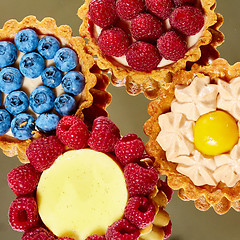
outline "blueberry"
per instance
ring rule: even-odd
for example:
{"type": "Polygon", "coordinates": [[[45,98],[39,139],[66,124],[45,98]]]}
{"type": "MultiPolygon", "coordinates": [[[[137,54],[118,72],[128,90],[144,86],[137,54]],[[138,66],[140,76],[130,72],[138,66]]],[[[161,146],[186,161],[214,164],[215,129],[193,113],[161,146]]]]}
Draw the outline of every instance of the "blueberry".
{"type": "Polygon", "coordinates": [[[53,66],[51,66],[47,68],[42,72],[41,76],[43,84],[49,87],[54,88],[61,84],[62,78],[62,72],[55,67],[53,66]]]}
{"type": "Polygon", "coordinates": [[[60,70],[64,72],[67,72],[75,68],[77,65],[78,58],[77,55],[74,50],[73,50],[69,48],[62,48],[58,50],[54,58],[54,60],[56,67],[60,70]]]}
{"type": "Polygon", "coordinates": [[[11,117],[9,113],[4,109],[0,109],[0,135],[2,135],[6,133],[7,133],[11,126],[11,117]]]}
{"type": "Polygon", "coordinates": [[[38,36],[34,30],[30,29],[24,29],[20,31],[19,31],[15,36],[14,40],[15,44],[19,51],[23,52],[24,53],[28,53],[33,51],[37,48],[39,40],[38,36]]]}
{"type": "Polygon", "coordinates": [[[57,112],[63,116],[66,116],[71,115],[74,111],[76,107],[76,103],[75,99],[71,96],[67,94],[63,94],[59,96],[55,99],[54,105],[57,112]]]}
{"type": "Polygon", "coordinates": [[[11,130],[14,137],[20,140],[26,140],[30,138],[34,135],[35,125],[35,119],[30,115],[25,113],[21,113],[21,114],[16,115],[13,119],[11,123],[11,130]]]}
{"type": "Polygon", "coordinates": [[[84,77],[82,73],[75,71],[70,71],[63,77],[62,82],[62,86],[64,90],[66,93],[70,93],[74,95],[77,95],[81,93],[84,87],[84,77]]]}
{"type": "Polygon", "coordinates": [[[32,109],[35,113],[40,113],[38,114],[44,113],[52,109],[54,106],[55,95],[51,89],[45,86],[40,86],[36,88],[35,88],[30,95],[29,99],[29,103],[32,109]]]}
{"type": "Polygon", "coordinates": [[[46,59],[53,59],[56,53],[60,48],[60,42],[54,37],[50,36],[46,36],[40,40],[38,44],[38,48],[37,48],[39,53],[46,59]]]}
{"type": "Polygon", "coordinates": [[[5,100],[5,109],[9,111],[8,112],[12,114],[12,115],[16,115],[20,113],[24,112],[28,109],[29,105],[29,102],[28,97],[26,93],[22,91],[14,91],[7,95],[7,96],[5,100]]]}
{"type": "Polygon", "coordinates": [[[17,50],[14,44],[10,42],[6,41],[1,41],[0,44],[0,68],[1,68],[12,65],[16,60],[17,58],[17,50]]]}
{"type": "Polygon", "coordinates": [[[45,132],[51,132],[55,131],[58,123],[60,119],[56,114],[50,113],[45,113],[47,114],[43,114],[39,115],[36,121],[36,126],[40,131],[45,132]]]}
{"type": "Polygon", "coordinates": [[[35,78],[39,77],[45,68],[45,62],[43,58],[40,54],[33,52],[23,55],[22,57],[19,64],[19,68],[22,74],[26,77],[31,78],[35,78]]]}
{"type": "Polygon", "coordinates": [[[11,67],[5,67],[7,68],[3,68],[0,72],[0,91],[1,91],[5,93],[9,93],[15,90],[17,90],[21,88],[23,81],[23,77],[19,70],[17,68],[11,67]]]}

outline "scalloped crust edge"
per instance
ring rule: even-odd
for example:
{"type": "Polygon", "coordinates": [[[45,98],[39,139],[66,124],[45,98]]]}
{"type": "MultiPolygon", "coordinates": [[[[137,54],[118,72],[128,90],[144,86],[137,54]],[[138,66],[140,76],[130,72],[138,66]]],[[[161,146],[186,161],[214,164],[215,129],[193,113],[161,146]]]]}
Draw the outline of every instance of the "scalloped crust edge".
{"type": "MultiPolygon", "coordinates": [[[[35,16],[26,16],[21,22],[17,22],[17,20],[13,19],[6,22],[3,27],[0,31],[0,40],[8,40],[12,41],[17,32],[21,30],[21,29],[30,28],[34,29],[39,34],[53,35],[59,39],[63,46],[67,46],[75,50],[78,56],[81,71],[84,75],[85,79],[85,87],[81,95],[78,108],[75,115],[83,119],[84,117],[83,112],[82,114],[83,109],[89,108],[92,104],[93,100],[93,97],[90,91],[97,83],[97,78],[92,71],[94,67],[95,63],[93,57],[87,53],[86,48],[86,44],[84,39],[80,37],[72,37],[72,30],[69,26],[65,25],[57,26],[56,21],[52,18],[44,18],[40,23],[35,16]]],[[[33,140],[43,136],[43,134],[36,132],[32,138],[25,141],[21,141],[9,136],[4,135],[0,136],[0,147],[3,151],[4,154],[10,157],[17,155],[20,161],[24,163],[29,161],[28,160],[25,153],[28,146],[33,140]]]]}
{"type": "Polygon", "coordinates": [[[144,131],[149,138],[149,140],[146,145],[146,149],[149,154],[155,158],[155,166],[159,171],[160,174],[167,175],[168,185],[175,190],[179,190],[178,194],[181,199],[187,201],[193,200],[197,209],[204,211],[208,210],[211,206],[217,214],[225,214],[231,207],[240,212],[240,181],[235,186],[230,188],[221,182],[215,187],[207,185],[199,187],[194,185],[190,179],[176,171],[177,164],[169,162],[166,159],[165,154],[156,140],[160,130],[158,123],[158,116],[161,114],[169,111],[171,103],[174,97],[174,86],[178,84],[190,84],[194,76],[209,76],[213,81],[219,78],[229,82],[232,79],[240,76],[240,62],[230,66],[226,60],[220,58],[213,61],[211,65],[207,66],[201,66],[195,63],[190,71],[181,70],[174,76],[172,84],[167,88],[161,88],[161,92],[159,98],[151,102],[148,107],[148,114],[150,115],[150,119],[145,122],[144,127],[144,131]]]}
{"type": "Polygon", "coordinates": [[[224,40],[223,34],[218,30],[223,22],[223,17],[219,14],[214,12],[216,5],[216,0],[201,0],[202,5],[206,16],[205,25],[205,29],[197,44],[186,53],[185,57],[179,60],[175,63],[164,68],[154,70],[149,73],[136,71],[126,67],[116,66],[103,55],[100,50],[95,39],[91,38],[88,28],[89,28],[88,23],[89,20],[88,15],[88,7],[90,0],[85,0],[85,3],[79,8],[78,15],[83,21],[79,30],[81,36],[88,39],[87,47],[90,54],[95,55],[98,57],[96,61],[100,69],[112,72],[111,81],[116,86],[121,86],[125,85],[128,93],[135,96],[141,92],[149,99],[155,99],[159,94],[161,86],[166,87],[172,79],[172,75],[178,71],[178,70],[185,69],[188,62],[196,62],[204,55],[209,57],[209,52],[211,60],[215,59],[219,57],[219,53],[216,49],[224,40]],[[203,46],[209,46],[205,51],[203,46]]]}

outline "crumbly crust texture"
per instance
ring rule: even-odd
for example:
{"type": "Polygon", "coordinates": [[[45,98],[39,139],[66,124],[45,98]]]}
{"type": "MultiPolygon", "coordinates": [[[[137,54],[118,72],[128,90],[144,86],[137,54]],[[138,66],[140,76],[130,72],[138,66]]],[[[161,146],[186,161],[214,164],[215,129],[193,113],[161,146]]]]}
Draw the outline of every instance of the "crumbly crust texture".
{"type": "Polygon", "coordinates": [[[196,45],[188,50],[185,57],[168,66],[154,70],[149,73],[145,72],[136,71],[128,67],[125,67],[108,60],[101,52],[97,44],[96,39],[92,38],[88,30],[89,29],[88,20],[89,22],[88,12],[88,8],[90,0],[85,0],[85,3],[79,8],[78,15],[83,21],[83,22],[79,30],[81,36],[88,39],[87,47],[90,54],[98,56],[96,62],[100,69],[107,71],[111,71],[111,81],[116,86],[121,86],[125,85],[128,93],[132,95],[138,94],[142,91],[148,99],[153,99],[157,97],[161,91],[161,87],[166,88],[171,84],[173,74],[182,69],[186,68],[187,64],[194,63],[200,60],[200,62],[205,63],[220,56],[215,48],[222,43],[224,39],[223,34],[217,29],[222,25],[223,19],[221,15],[214,12],[216,4],[216,0],[201,0],[201,2],[205,16],[205,25],[203,33],[196,45]]]}
{"type": "Polygon", "coordinates": [[[195,186],[189,178],[177,172],[176,168],[177,164],[167,161],[166,158],[165,153],[156,140],[160,130],[158,123],[158,116],[169,111],[170,111],[170,106],[174,96],[174,91],[175,85],[189,85],[194,77],[198,76],[200,77],[209,76],[213,82],[220,78],[222,80],[228,82],[232,79],[240,76],[240,62],[230,66],[226,60],[220,58],[213,61],[211,65],[205,66],[201,66],[197,64],[193,64],[191,71],[182,70],[173,76],[173,82],[166,88],[161,88],[159,98],[151,102],[148,107],[148,112],[151,117],[144,125],[144,131],[150,138],[146,145],[146,150],[150,155],[155,157],[155,166],[159,171],[159,173],[168,176],[168,184],[172,189],[179,190],[178,193],[179,197],[185,201],[193,200],[197,209],[204,211],[208,210],[212,206],[217,214],[225,214],[231,207],[240,212],[240,181],[233,187],[227,187],[225,183],[220,182],[216,187],[207,185],[201,186],[195,186]]]}
{"type": "MultiPolygon", "coordinates": [[[[27,28],[31,28],[35,30],[38,34],[55,36],[61,42],[62,46],[69,47],[75,50],[78,56],[80,68],[85,78],[85,85],[84,89],[81,94],[81,98],[79,101],[78,109],[75,115],[82,119],[84,118],[83,109],[89,108],[93,102],[92,88],[96,85],[97,81],[97,77],[94,73],[95,70],[100,75],[100,70],[96,67],[94,67],[95,63],[91,55],[86,53],[86,45],[85,40],[80,37],[72,37],[72,30],[68,25],[63,25],[58,27],[55,20],[51,18],[44,18],[41,22],[37,20],[35,16],[28,16],[20,22],[13,19],[6,22],[3,27],[0,31],[0,41],[4,40],[13,41],[14,37],[18,31],[27,28]]],[[[17,155],[21,162],[28,162],[27,158],[25,153],[28,146],[33,140],[42,136],[42,134],[37,131],[32,138],[25,141],[21,141],[9,136],[5,135],[0,136],[0,147],[7,156],[11,157],[17,155]]],[[[102,111],[105,111],[106,103],[101,105],[102,111]]],[[[105,87],[100,91],[105,91],[106,85],[105,87]]]]}

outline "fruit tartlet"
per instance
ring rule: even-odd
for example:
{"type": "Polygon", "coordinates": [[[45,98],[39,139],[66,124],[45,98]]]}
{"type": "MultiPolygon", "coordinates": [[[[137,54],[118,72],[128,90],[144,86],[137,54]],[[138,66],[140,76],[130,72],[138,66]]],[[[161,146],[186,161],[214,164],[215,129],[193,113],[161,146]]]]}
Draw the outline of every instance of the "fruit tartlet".
{"type": "MultiPolygon", "coordinates": [[[[0,126],[0,146],[7,156],[11,156],[18,155],[22,161],[26,161],[25,151],[31,140],[39,137],[43,134],[55,131],[58,122],[62,116],[75,114],[79,117],[83,117],[82,110],[91,106],[93,102],[93,97],[90,91],[96,84],[98,79],[104,82],[105,80],[103,76],[101,78],[99,71],[94,65],[94,61],[91,55],[87,54],[85,41],[80,37],[73,37],[71,28],[68,26],[57,26],[55,20],[51,18],[45,18],[40,22],[33,16],[28,16],[20,22],[13,20],[8,20],[0,31],[0,90],[2,102],[1,101],[0,126]],[[95,70],[98,75],[93,75],[95,70]]],[[[98,91],[104,91],[105,86],[98,91]]],[[[98,95],[96,89],[92,91],[98,95]]]]}
{"type": "Polygon", "coordinates": [[[28,158],[30,162],[22,165],[10,171],[8,175],[8,184],[17,197],[11,204],[9,210],[9,223],[14,230],[24,232],[21,240],[36,239],[48,240],[52,239],[71,240],[109,240],[140,239],[144,240],[165,239],[171,235],[171,222],[167,213],[164,209],[171,198],[172,191],[164,181],[160,180],[157,170],[153,168],[153,162],[145,152],[144,142],[135,134],[129,134],[120,138],[120,132],[116,125],[108,118],[102,116],[95,119],[90,133],[84,122],[75,116],[64,116],[59,122],[56,129],[56,134],[37,139],[30,144],[26,152],[28,158]]]}
{"type": "Polygon", "coordinates": [[[119,86],[125,85],[128,92],[133,95],[143,92],[147,98],[152,99],[157,97],[161,87],[169,84],[172,79],[172,74],[195,62],[199,61],[205,64],[219,56],[216,47],[222,43],[224,38],[222,33],[217,30],[221,25],[223,20],[222,16],[214,12],[216,1],[212,0],[119,0],[85,0],[85,4],[79,8],[78,15],[83,21],[79,31],[81,36],[88,39],[88,51],[93,55],[97,56],[97,63],[100,69],[112,71],[111,79],[114,85],[119,86]]]}
{"type": "Polygon", "coordinates": [[[186,201],[193,200],[197,208],[204,211],[212,207],[219,214],[224,214],[232,207],[239,212],[240,196],[239,188],[240,184],[239,139],[240,124],[239,126],[240,115],[239,111],[240,63],[230,66],[226,60],[219,58],[210,65],[206,66],[193,65],[192,70],[187,72],[183,70],[176,74],[173,78],[173,83],[169,89],[163,89],[158,99],[150,103],[148,108],[148,112],[151,117],[144,125],[145,133],[151,138],[146,145],[146,149],[149,154],[155,157],[155,167],[158,168],[160,173],[168,176],[168,185],[173,189],[179,189],[179,197],[186,201]]]}

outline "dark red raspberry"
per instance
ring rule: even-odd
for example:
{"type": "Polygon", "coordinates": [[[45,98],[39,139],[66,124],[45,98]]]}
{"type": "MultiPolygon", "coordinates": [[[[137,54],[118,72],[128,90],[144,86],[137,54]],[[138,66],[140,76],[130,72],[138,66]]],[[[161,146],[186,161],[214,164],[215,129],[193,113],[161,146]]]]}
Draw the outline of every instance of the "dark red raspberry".
{"type": "Polygon", "coordinates": [[[123,137],[116,143],[115,148],[115,154],[122,165],[124,166],[131,162],[137,162],[141,157],[145,149],[145,147],[143,141],[135,134],[128,134],[123,137]]]}
{"type": "Polygon", "coordinates": [[[99,47],[103,53],[109,56],[112,56],[119,57],[126,54],[127,50],[127,49],[130,44],[127,34],[120,28],[116,27],[108,29],[105,30],[102,30],[98,38],[98,43],[99,47]]]}
{"type": "Polygon", "coordinates": [[[148,168],[147,169],[140,166],[136,163],[129,163],[124,169],[124,174],[127,187],[130,196],[143,195],[147,195],[151,193],[156,185],[158,181],[159,177],[157,171],[153,168],[152,167],[148,168]]]}
{"type": "Polygon", "coordinates": [[[171,26],[180,32],[188,36],[197,34],[202,28],[204,25],[204,17],[200,9],[197,8],[192,6],[180,6],[173,11],[169,18],[169,19],[171,26]]]}
{"type": "Polygon", "coordinates": [[[117,18],[115,1],[113,0],[92,0],[89,4],[89,11],[88,13],[91,19],[94,23],[102,28],[104,28],[113,25],[117,18]]]}
{"type": "Polygon", "coordinates": [[[190,4],[188,5],[196,3],[197,0],[173,0],[175,5],[178,6],[186,4],[190,4]]]}
{"type": "Polygon", "coordinates": [[[162,185],[158,188],[159,190],[164,192],[167,197],[168,201],[168,203],[171,199],[173,194],[173,190],[167,185],[166,181],[161,180],[160,182],[161,184],[159,185],[162,185]]]}
{"type": "Polygon", "coordinates": [[[140,14],[136,17],[131,20],[131,32],[134,39],[139,40],[150,42],[154,42],[155,41],[163,34],[164,30],[162,23],[158,18],[150,14],[146,13],[141,13],[143,14],[140,14]]]}
{"type": "Polygon", "coordinates": [[[67,237],[59,237],[61,238],[57,238],[57,240],[75,240],[73,238],[67,237]]]}
{"type": "Polygon", "coordinates": [[[164,20],[167,19],[173,10],[174,9],[174,5],[172,1],[173,0],[145,0],[146,6],[150,13],[151,13],[164,20]]]}
{"type": "Polygon", "coordinates": [[[164,234],[164,239],[168,239],[171,235],[172,229],[172,224],[171,220],[170,220],[168,225],[164,227],[163,228],[165,235],[164,234]]]}
{"type": "Polygon", "coordinates": [[[89,132],[84,122],[78,118],[73,116],[64,116],[59,122],[56,129],[56,133],[58,137],[61,141],[64,144],[73,149],[81,149],[86,147],[89,136],[89,132]]]}
{"type": "Polygon", "coordinates": [[[19,231],[21,232],[37,226],[39,223],[38,207],[34,197],[18,197],[18,198],[14,200],[11,204],[9,208],[9,222],[11,226],[14,230],[19,231]]]}
{"type": "Polygon", "coordinates": [[[65,148],[65,147],[62,143],[57,137],[58,136],[47,136],[49,137],[40,138],[36,140],[30,144],[26,151],[26,154],[30,162],[34,167],[34,168],[40,172],[41,172],[49,168],[54,162],[57,158],[59,156],[64,152],[65,148]]]}
{"type": "Polygon", "coordinates": [[[29,230],[26,231],[23,235],[21,239],[22,240],[55,240],[55,236],[51,232],[46,229],[42,227],[38,227],[40,228],[33,228],[29,230]]]}
{"type": "Polygon", "coordinates": [[[141,196],[138,196],[130,198],[125,208],[124,214],[126,218],[127,219],[133,224],[139,228],[139,229],[143,229],[147,227],[148,225],[152,223],[156,214],[156,209],[153,203],[145,197],[141,196]]]}
{"type": "Polygon", "coordinates": [[[105,240],[105,237],[104,236],[100,236],[95,234],[93,235],[92,235],[86,238],[85,240],[105,240]]]}
{"type": "Polygon", "coordinates": [[[145,4],[143,0],[117,0],[116,3],[116,10],[119,17],[124,20],[129,20],[137,16],[139,13],[144,11],[145,9],[145,4]]]}
{"type": "Polygon", "coordinates": [[[27,163],[11,170],[8,175],[8,185],[17,196],[28,194],[33,192],[36,188],[38,184],[40,177],[41,174],[29,163],[27,163]]]}
{"type": "Polygon", "coordinates": [[[93,149],[97,151],[104,152],[110,152],[114,151],[114,147],[117,141],[119,140],[120,136],[120,132],[116,125],[109,119],[106,117],[101,116],[101,117],[96,118],[93,123],[92,130],[90,137],[88,141],[88,145],[93,149]]]}
{"type": "Polygon", "coordinates": [[[132,224],[126,219],[121,219],[115,222],[110,226],[108,228],[105,235],[106,239],[107,240],[137,240],[140,234],[139,230],[132,224]]]}
{"type": "Polygon", "coordinates": [[[168,60],[177,61],[185,56],[186,50],[187,52],[187,47],[186,42],[182,39],[183,38],[174,31],[169,31],[161,36],[157,41],[157,47],[161,56],[168,60]]]}
{"type": "Polygon", "coordinates": [[[134,43],[129,46],[126,56],[126,59],[128,63],[134,70],[141,71],[149,72],[155,69],[158,65],[161,59],[161,57],[158,51],[155,46],[149,43],[141,41],[138,41],[134,43]]]}

